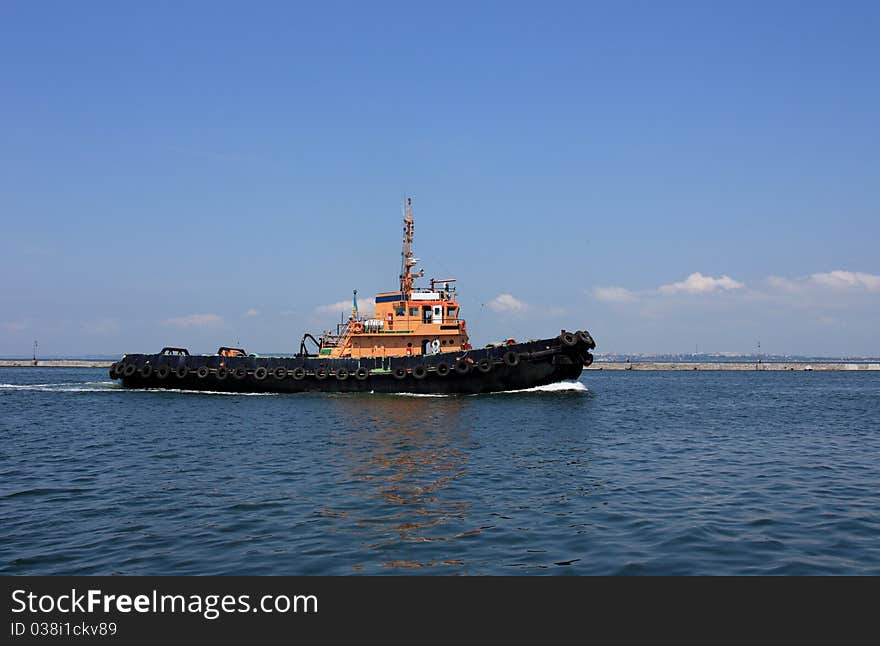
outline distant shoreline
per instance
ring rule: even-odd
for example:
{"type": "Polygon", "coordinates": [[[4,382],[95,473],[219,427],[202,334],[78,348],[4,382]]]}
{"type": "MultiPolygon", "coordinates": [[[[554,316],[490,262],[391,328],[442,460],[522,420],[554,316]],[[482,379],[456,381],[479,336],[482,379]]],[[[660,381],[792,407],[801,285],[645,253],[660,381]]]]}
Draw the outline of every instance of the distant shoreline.
{"type": "MultiPolygon", "coordinates": [[[[585,370],[592,371],[608,370],[615,371],[637,370],[642,371],[880,371],[880,363],[851,363],[837,362],[833,363],[821,362],[812,363],[800,362],[757,363],[709,362],[595,362],[585,370]]],[[[29,360],[0,360],[0,367],[41,367],[64,368],[109,368],[113,362],[108,360],[29,360]]]]}
{"type": "Polygon", "coordinates": [[[821,362],[775,362],[769,363],[743,362],[605,362],[595,362],[585,370],[594,371],[600,370],[623,371],[628,370],[651,371],[880,371],[880,363],[851,363],[837,362],[833,363],[821,362]]]}
{"type": "Polygon", "coordinates": [[[39,360],[35,361],[27,359],[19,359],[17,360],[0,360],[0,367],[76,367],[99,368],[108,368],[114,361],[106,360],[39,360]]]}

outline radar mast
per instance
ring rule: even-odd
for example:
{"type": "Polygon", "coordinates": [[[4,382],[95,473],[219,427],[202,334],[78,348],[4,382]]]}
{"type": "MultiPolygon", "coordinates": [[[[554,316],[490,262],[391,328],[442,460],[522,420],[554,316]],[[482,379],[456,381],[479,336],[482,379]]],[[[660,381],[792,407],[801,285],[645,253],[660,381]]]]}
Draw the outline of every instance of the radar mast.
{"type": "Polygon", "coordinates": [[[404,212],[404,232],[403,247],[401,255],[402,260],[400,277],[400,289],[404,300],[408,299],[413,290],[413,283],[415,278],[420,278],[424,276],[424,270],[412,274],[411,269],[420,261],[413,257],[412,246],[414,235],[414,220],[412,216],[412,200],[408,196],[405,201],[404,212]]]}

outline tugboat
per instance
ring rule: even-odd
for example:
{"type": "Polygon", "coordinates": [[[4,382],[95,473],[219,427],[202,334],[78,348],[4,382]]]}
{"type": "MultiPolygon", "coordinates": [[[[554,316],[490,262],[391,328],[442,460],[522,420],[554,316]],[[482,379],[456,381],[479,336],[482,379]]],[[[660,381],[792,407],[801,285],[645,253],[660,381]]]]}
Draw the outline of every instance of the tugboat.
{"type": "Polygon", "coordinates": [[[126,354],[110,367],[109,375],[129,388],[167,388],[235,392],[379,392],[383,393],[472,394],[524,389],[578,378],[584,367],[592,364],[595,342],[588,331],[561,331],[557,337],[520,342],[510,339],[478,349],[471,346],[465,320],[461,318],[455,279],[430,279],[430,287],[416,287],[415,280],[424,277],[424,271],[412,271],[419,260],[413,257],[414,223],[411,198],[407,198],[404,208],[404,234],[399,289],[376,294],[374,314],[369,318],[360,314],[355,289],[350,317],[317,338],[307,333],[303,336],[297,355],[266,357],[249,354],[242,348],[220,347],[215,355],[193,355],[185,348],[167,347],[157,354],[126,354]]]}

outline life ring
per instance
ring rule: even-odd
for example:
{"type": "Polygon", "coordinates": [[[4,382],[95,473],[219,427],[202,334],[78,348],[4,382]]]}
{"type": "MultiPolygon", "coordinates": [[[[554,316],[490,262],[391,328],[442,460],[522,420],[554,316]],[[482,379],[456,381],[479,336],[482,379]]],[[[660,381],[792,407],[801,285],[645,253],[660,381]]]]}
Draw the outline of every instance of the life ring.
{"type": "Polygon", "coordinates": [[[254,374],[255,379],[260,380],[260,381],[265,379],[268,373],[268,371],[265,367],[261,366],[255,369],[253,374],[254,374]]]}
{"type": "Polygon", "coordinates": [[[402,367],[396,367],[393,372],[393,376],[397,379],[401,379],[405,378],[406,374],[406,369],[402,367]]]}
{"type": "Polygon", "coordinates": [[[208,377],[210,373],[209,367],[205,366],[200,366],[197,371],[197,375],[200,379],[204,379],[208,377]]]}
{"type": "Polygon", "coordinates": [[[123,371],[123,375],[126,377],[131,377],[136,371],[136,366],[131,363],[127,363],[123,371]]]}
{"type": "Polygon", "coordinates": [[[451,369],[447,363],[439,363],[436,368],[438,376],[444,377],[448,375],[451,369]]]}
{"type": "Polygon", "coordinates": [[[369,370],[364,367],[360,367],[354,372],[355,378],[362,381],[367,379],[369,375],[369,370]]]}
{"type": "Polygon", "coordinates": [[[405,352],[406,356],[410,357],[414,354],[413,353],[412,347],[408,346],[405,352]]]}
{"type": "Polygon", "coordinates": [[[431,343],[431,348],[434,354],[441,352],[440,351],[441,344],[439,339],[434,339],[431,343]]]}
{"type": "Polygon", "coordinates": [[[216,378],[221,381],[226,379],[228,375],[228,369],[222,366],[217,369],[216,376],[216,378]]]}
{"type": "Polygon", "coordinates": [[[505,352],[503,356],[503,362],[507,365],[512,367],[518,365],[519,361],[519,355],[515,352],[511,350],[505,352]]]}
{"type": "Polygon", "coordinates": [[[455,365],[455,372],[461,375],[465,375],[469,373],[471,369],[470,364],[464,359],[459,359],[455,365]]]}
{"type": "Polygon", "coordinates": [[[144,378],[149,378],[152,374],[153,368],[150,364],[146,364],[140,368],[139,372],[140,376],[144,378]]]}
{"type": "Polygon", "coordinates": [[[477,367],[481,372],[486,373],[490,372],[492,369],[492,363],[489,359],[485,358],[477,362],[477,367]]]}
{"type": "Polygon", "coordinates": [[[427,374],[427,370],[424,365],[416,365],[412,370],[412,374],[414,378],[419,379],[424,379],[427,374]]]}
{"type": "Polygon", "coordinates": [[[171,371],[169,367],[165,365],[158,367],[156,372],[156,376],[160,379],[165,379],[169,376],[171,371]]]}
{"type": "Polygon", "coordinates": [[[273,372],[275,378],[280,380],[286,378],[287,374],[286,368],[282,367],[276,367],[273,372]]]}
{"type": "Polygon", "coordinates": [[[293,369],[291,374],[294,380],[302,380],[306,375],[306,370],[301,366],[293,369]]]}
{"type": "Polygon", "coordinates": [[[358,321],[356,321],[353,325],[353,332],[357,334],[363,332],[364,327],[362,322],[358,321]]]}
{"type": "Polygon", "coordinates": [[[346,381],[349,375],[349,371],[345,368],[340,368],[336,370],[336,376],[337,380],[342,381],[346,381]]]}
{"type": "Polygon", "coordinates": [[[175,374],[180,380],[188,376],[189,370],[188,366],[184,364],[184,365],[179,366],[175,372],[175,374]]]}

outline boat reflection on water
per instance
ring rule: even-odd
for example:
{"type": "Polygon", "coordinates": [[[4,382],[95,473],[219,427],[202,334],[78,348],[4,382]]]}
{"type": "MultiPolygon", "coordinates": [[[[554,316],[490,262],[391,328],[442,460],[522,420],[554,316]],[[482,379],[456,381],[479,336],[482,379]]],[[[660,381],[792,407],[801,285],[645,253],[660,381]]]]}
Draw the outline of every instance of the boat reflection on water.
{"type": "MultiPolygon", "coordinates": [[[[370,395],[342,396],[334,399],[340,419],[346,420],[344,441],[340,443],[342,457],[356,487],[354,498],[346,496],[346,508],[325,509],[323,513],[337,518],[361,536],[362,547],[366,550],[386,553],[385,568],[405,569],[441,566],[465,567],[450,542],[481,531],[466,524],[470,504],[463,499],[461,481],[467,473],[468,453],[475,445],[462,414],[468,403],[459,397],[421,397],[374,394],[370,395]]],[[[375,562],[375,554],[364,560],[375,562]]]]}

